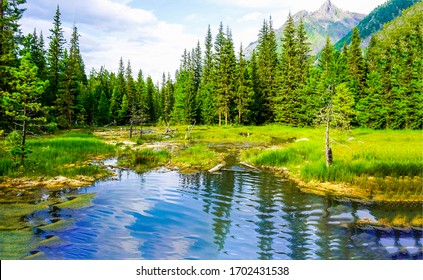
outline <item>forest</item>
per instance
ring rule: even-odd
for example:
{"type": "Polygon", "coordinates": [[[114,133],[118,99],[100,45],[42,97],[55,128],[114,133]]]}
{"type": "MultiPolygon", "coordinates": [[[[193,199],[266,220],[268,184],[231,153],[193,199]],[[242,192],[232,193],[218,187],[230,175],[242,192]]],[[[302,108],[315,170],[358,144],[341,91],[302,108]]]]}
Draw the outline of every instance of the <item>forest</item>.
{"type": "Polygon", "coordinates": [[[2,8],[0,56],[1,119],[0,128],[5,131],[20,130],[25,123],[29,130],[50,131],[95,125],[100,126],[111,124],[126,125],[138,123],[155,124],[260,124],[277,123],[293,126],[313,126],[319,123],[319,112],[331,103],[338,123],[346,126],[379,129],[422,129],[422,32],[421,19],[422,2],[404,11],[403,16],[386,25],[384,30],[373,35],[369,47],[363,51],[360,47],[361,40],[358,30],[354,28],[350,45],[344,45],[341,51],[337,51],[329,39],[318,57],[310,56],[310,48],[302,22],[297,27],[289,15],[282,40],[282,50],[279,54],[271,19],[264,21],[259,33],[259,46],[250,59],[244,56],[242,45],[236,52],[230,27],[225,27],[222,22],[215,37],[208,28],[203,48],[199,42],[191,51],[185,50],[181,59],[181,65],[174,75],[163,73],[162,81],[156,82],[139,70],[137,74],[131,67],[131,62],[120,59],[118,73],[112,73],[106,69],[92,70],[87,77],[80,50],[78,29],[74,25],[69,49],[65,48],[66,44],[58,6],[48,38],[50,43],[46,47],[43,32],[22,36],[19,30],[19,20],[25,11],[19,7],[24,1],[6,1],[2,8]]]}
{"type": "MultiPolygon", "coordinates": [[[[103,68],[87,71],[80,45],[81,38],[77,25],[73,26],[70,38],[66,39],[59,5],[47,34],[35,29],[31,34],[22,34],[20,23],[25,12],[25,0],[3,0],[0,7],[0,259],[7,259],[381,259],[423,259],[421,241],[423,222],[422,212],[423,46],[423,1],[411,6],[371,36],[368,47],[364,48],[359,28],[355,27],[341,48],[328,37],[324,48],[316,55],[311,55],[311,48],[303,22],[296,23],[289,14],[281,39],[277,39],[272,18],[266,19],[258,29],[258,46],[251,55],[246,55],[244,45],[235,46],[232,30],[221,22],[215,35],[208,26],[203,40],[181,52],[179,68],[165,70],[159,82],[140,69],[132,69],[131,58],[116,57],[117,72],[103,68]]],[[[381,6],[375,10],[380,18],[391,18],[381,6]]]]}

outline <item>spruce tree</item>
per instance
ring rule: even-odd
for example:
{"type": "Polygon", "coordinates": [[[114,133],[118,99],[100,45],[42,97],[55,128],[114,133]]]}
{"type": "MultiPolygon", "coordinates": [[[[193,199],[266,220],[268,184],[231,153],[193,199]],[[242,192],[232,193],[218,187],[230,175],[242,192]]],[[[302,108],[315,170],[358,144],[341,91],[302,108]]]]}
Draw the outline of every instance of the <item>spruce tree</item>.
{"type": "Polygon", "coordinates": [[[110,120],[110,110],[109,101],[104,91],[103,92],[102,90],[101,95],[98,105],[97,116],[97,123],[100,125],[105,125],[109,124],[110,120]]]}
{"type": "Polygon", "coordinates": [[[219,121],[220,126],[222,123],[222,117],[224,117],[225,125],[228,125],[231,103],[233,97],[235,76],[236,57],[235,56],[231,31],[228,26],[226,34],[223,30],[223,23],[220,24],[219,32],[216,38],[215,47],[215,62],[214,64],[215,68],[214,72],[215,84],[215,98],[219,121]]]}
{"type": "Polygon", "coordinates": [[[264,123],[267,121],[273,121],[274,115],[273,116],[274,108],[274,98],[277,92],[277,71],[278,67],[277,46],[276,36],[272,24],[271,18],[268,22],[265,20],[259,34],[259,41],[257,49],[257,68],[258,85],[254,100],[254,106],[256,110],[255,117],[255,123],[260,124],[264,123]]]}
{"type": "Polygon", "coordinates": [[[37,76],[37,67],[32,64],[29,51],[21,60],[19,68],[12,69],[11,72],[13,79],[9,82],[12,91],[8,92],[4,92],[2,103],[3,103],[6,115],[11,117],[21,127],[22,135],[22,141],[18,149],[13,152],[20,157],[20,163],[23,167],[28,151],[26,143],[26,138],[28,127],[38,122],[46,120],[45,118],[40,116],[40,112],[44,109],[40,101],[40,97],[46,86],[47,82],[39,80],[37,76]]]}
{"type": "Polygon", "coordinates": [[[237,70],[237,78],[235,98],[236,109],[238,113],[237,122],[239,124],[248,122],[249,107],[252,100],[253,92],[252,85],[249,73],[247,66],[247,62],[246,62],[244,57],[242,43],[241,45],[239,53],[239,58],[237,70]]]}
{"type": "MultiPolygon", "coordinates": [[[[21,40],[20,27],[19,22],[25,10],[21,5],[26,4],[26,0],[20,0],[6,1],[2,0],[0,3],[0,100],[3,100],[5,93],[13,90],[10,84],[14,80],[12,73],[19,66],[18,53],[18,46],[21,40]]],[[[9,117],[5,115],[5,110],[0,101],[0,129],[10,127],[10,122],[9,117]]]]}
{"type": "Polygon", "coordinates": [[[349,88],[353,93],[355,101],[356,102],[363,97],[363,93],[365,80],[365,70],[364,61],[360,44],[361,44],[361,40],[359,32],[357,28],[354,28],[351,40],[351,44],[348,50],[348,70],[349,88]]]}
{"type": "Polygon", "coordinates": [[[279,69],[278,81],[279,89],[278,93],[274,98],[275,105],[274,108],[275,116],[277,121],[284,124],[297,125],[297,120],[298,118],[297,113],[300,104],[298,104],[296,97],[296,90],[298,86],[298,74],[299,69],[297,68],[298,64],[298,49],[296,37],[296,28],[292,16],[289,15],[283,34],[282,41],[282,51],[279,69]]]}
{"type": "Polygon", "coordinates": [[[49,83],[49,88],[43,97],[43,102],[45,105],[52,106],[55,102],[59,92],[59,86],[61,71],[61,61],[63,57],[64,51],[64,45],[66,41],[64,38],[61,20],[60,17],[61,15],[59,6],[57,6],[55,15],[53,21],[53,28],[49,30],[51,34],[49,37],[50,40],[49,47],[47,54],[48,73],[49,83]]]}
{"type": "Polygon", "coordinates": [[[216,104],[214,98],[214,83],[215,79],[214,74],[213,48],[212,35],[209,24],[208,28],[207,33],[205,40],[205,51],[203,65],[202,77],[198,94],[197,103],[200,113],[200,122],[208,125],[213,124],[215,119],[216,113],[216,104]]]}

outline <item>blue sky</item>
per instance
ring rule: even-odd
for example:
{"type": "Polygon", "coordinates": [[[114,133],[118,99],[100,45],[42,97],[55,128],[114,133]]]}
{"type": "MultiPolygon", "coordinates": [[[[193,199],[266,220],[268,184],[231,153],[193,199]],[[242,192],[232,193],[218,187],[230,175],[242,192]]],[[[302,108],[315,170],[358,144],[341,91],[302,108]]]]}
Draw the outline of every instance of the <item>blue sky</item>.
{"type": "MultiPolygon", "coordinates": [[[[34,0],[28,0],[26,6],[27,10],[21,22],[23,34],[32,33],[35,27],[38,31],[43,31],[45,40],[49,36],[56,5],[60,5],[62,24],[68,43],[72,27],[75,23],[81,35],[80,42],[82,53],[88,73],[92,68],[99,69],[102,65],[112,72],[117,70],[120,57],[126,61],[130,60],[135,74],[141,68],[145,76],[150,75],[156,81],[160,80],[163,72],[170,72],[172,76],[179,66],[180,58],[185,48],[189,49],[194,48],[198,40],[203,47],[203,42],[209,23],[215,36],[220,22],[232,29],[235,45],[237,51],[242,41],[245,48],[250,42],[257,40],[257,35],[263,21],[272,16],[275,28],[279,28],[284,22],[289,12],[293,14],[301,10],[313,11],[319,8],[326,0],[204,0],[200,1],[188,0],[34,0]]],[[[387,0],[332,0],[333,4],[344,10],[363,13],[368,13],[387,0]]]]}

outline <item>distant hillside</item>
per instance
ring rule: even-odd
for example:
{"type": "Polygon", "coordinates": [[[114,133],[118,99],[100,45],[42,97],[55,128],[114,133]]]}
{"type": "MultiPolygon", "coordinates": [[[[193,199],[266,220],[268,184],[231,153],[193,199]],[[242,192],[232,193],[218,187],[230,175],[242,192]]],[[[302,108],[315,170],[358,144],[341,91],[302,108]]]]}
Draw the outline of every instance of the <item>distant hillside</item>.
{"type": "MultiPolygon", "coordinates": [[[[297,25],[302,17],[312,49],[312,54],[317,54],[322,49],[325,44],[327,35],[331,38],[332,42],[336,42],[346,34],[363,19],[366,15],[345,11],[337,7],[329,0],[327,0],[317,11],[311,12],[303,10],[293,15],[294,21],[297,25]]],[[[245,52],[248,58],[259,43],[257,41],[252,43],[246,48],[245,52]]],[[[282,36],[285,25],[275,30],[278,41],[279,45],[282,36]]]]}
{"type": "MultiPolygon", "coordinates": [[[[367,16],[363,20],[358,23],[357,27],[363,40],[366,45],[370,39],[371,35],[375,33],[383,28],[384,24],[389,22],[401,15],[401,12],[405,9],[421,1],[422,0],[388,0],[385,4],[381,5],[375,9],[367,16]]],[[[337,40],[334,48],[341,49],[345,43],[349,44],[351,41],[352,29],[343,38],[338,41],[337,40]]]]}

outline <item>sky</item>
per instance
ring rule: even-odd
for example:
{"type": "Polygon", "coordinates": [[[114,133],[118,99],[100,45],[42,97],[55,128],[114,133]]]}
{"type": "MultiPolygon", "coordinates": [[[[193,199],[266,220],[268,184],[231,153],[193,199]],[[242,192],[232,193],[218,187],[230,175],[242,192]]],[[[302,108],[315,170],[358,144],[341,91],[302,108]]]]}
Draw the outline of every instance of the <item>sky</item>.
{"type": "MultiPolygon", "coordinates": [[[[74,25],[78,28],[80,35],[80,46],[87,73],[94,69],[98,70],[103,66],[110,71],[117,72],[121,56],[125,64],[130,60],[133,71],[135,75],[141,68],[145,76],[151,76],[154,81],[160,81],[163,72],[170,73],[173,77],[175,70],[179,68],[181,56],[186,48],[190,50],[196,46],[199,41],[202,48],[208,25],[210,25],[213,35],[216,35],[220,22],[232,30],[237,53],[242,42],[244,48],[251,42],[255,41],[264,19],[272,18],[275,29],[283,25],[289,13],[294,14],[301,10],[316,11],[326,0],[71,0],[27,0],[26,11],[21,21],[21,28],[24,34],[32,33],[35,27],[38,32],[42,31],[44,38],[47,42],[50,34],[57,5],[60,7],[62,27],[69,46],[71,32],[74,25]]],[[[332,0],[333,4],[344,10],[367,14],[387,0],[332,0]]]]}

